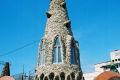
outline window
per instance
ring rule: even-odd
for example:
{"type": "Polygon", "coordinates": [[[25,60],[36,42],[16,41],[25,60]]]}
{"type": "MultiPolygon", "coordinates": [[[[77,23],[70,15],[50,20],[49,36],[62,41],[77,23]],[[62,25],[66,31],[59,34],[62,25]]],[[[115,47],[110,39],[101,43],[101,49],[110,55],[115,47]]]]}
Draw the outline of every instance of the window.
{"type": "Polygon", "coordinates": [[[120,66],[117,64],[116,67],[117,68],[120,66]]]}
{"type": "Polygon", "coordinates": [[[77,80],[80,80],[80,76],[77,76],[77,80]]]}
{"type": "Polygon", "coordinates": [[[48,80],[48,79],[47,75],[44,79],[44,80],[48,80]]]}
{"type": "Polygon", "coordinates": [[[49,80],[54,80],[54,73],[50,73],[49,78],[49,80]]]}
{"type": "Polygon", "coordinates": [[[40,47],[40,65],[44,65],[45,63],[45,56],[44,58],[45,48],[43,42],[42,43],[40,47]]]}
{"type": "Polygon", "coordinates": [[[75,73],[71,73],[71,76],[72,80],[75,80],[75,73]]]}
{"type": "Polygon", "coordinates": [[[117,60],[120,61],[120,58],[117,60]]]}
{"type": "Polygon", "coordinates": [[[54,42],[53,51],[53,63],[62,63],[62,48],[61,44],[60,39],[61,38],[57,37],[54,42]]]}
{"type": "Polygon", "coordinates": [[[63,71],[60,75],[61,80],[65,80],[65,73],[63,71]]]}
{"type": "Polygon", "coordinates": [[[117,59],[114,60],[117,61],[117,59]]]}
{"type": "Polygon", "coordinates": [[[78,52],[73,43],[72,42],[71,49],[71,64],[77,64],[77,52],[78,52]]]}
{"type": "Polygon", "coordinates": [[[67,78],[67,80],[70,80],[70,75],[68,75],[67,78]]]}
{"type": "Polygon", "coordinates": [[[57,76],[56,75],[55,80],[59,80],[59,76],[57,76]]]}
{"type": "Polygon", "coordinates": [[[44,75],[43,73],[40,77],[40,80],[43,80],[44,76],[44,75]]]}
{"type": "Polygon", "coordinates": [[[111,61],[114,62],[114,60],[111,61]]]}

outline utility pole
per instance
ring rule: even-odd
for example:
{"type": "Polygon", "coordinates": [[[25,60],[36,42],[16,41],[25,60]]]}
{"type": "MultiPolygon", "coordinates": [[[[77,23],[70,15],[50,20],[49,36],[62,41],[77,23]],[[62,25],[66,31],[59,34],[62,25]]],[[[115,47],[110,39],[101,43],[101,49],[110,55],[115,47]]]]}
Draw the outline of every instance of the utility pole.
{"type": "Polygon", "coordinates": [[[30,80],[30,70],[29,73],[29,79],[27,80],[30,80]]]}
{"type": "Polygon", "coordinates": [[[24,80],[24,63],[23,65],[23,69],[22,76],[22,80],[24,80]]]}

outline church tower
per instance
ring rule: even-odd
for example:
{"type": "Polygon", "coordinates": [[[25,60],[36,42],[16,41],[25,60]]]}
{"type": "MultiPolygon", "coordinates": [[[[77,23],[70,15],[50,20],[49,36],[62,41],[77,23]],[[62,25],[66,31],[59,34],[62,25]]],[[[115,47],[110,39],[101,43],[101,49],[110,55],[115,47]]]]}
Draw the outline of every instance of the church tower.
{"type": "Polygon", "coordinates": [[[73,34],[71,30],[71,21],[69,19],[67,11],[66,4],[65,0],[51,0],[50,2],[50,6],[48,12],[46,12],[47,18],[48,18],[47,20],[45,33],[42,39],[39,44],[38,55],[38,61],[36,69],[36,73],[35,80],[82,80],[82,71],[80,65],[79,49],[79,45],[77,41],[74,39],[73,34]]]}

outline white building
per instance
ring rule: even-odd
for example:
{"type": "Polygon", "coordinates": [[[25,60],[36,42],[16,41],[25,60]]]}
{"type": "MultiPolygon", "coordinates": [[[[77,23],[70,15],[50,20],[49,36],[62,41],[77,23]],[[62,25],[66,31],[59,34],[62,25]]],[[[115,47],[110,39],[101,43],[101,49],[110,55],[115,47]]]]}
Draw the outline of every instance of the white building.
{"type": "Polygon", "coordinates": [[[111,65],[115,64],[114,65],[117,69],[119,73],[120,71],[120,50],[115,50],[110,53],[111,60],[109,61],[96,64],[95,64],[94,68],[95,66],[95,72],[89,73],[84,73],[83,75],[85,79],[86,80],[95,80],[96,77],[100,74],[105,71],[110,71],[111,67],[111,65]]]}

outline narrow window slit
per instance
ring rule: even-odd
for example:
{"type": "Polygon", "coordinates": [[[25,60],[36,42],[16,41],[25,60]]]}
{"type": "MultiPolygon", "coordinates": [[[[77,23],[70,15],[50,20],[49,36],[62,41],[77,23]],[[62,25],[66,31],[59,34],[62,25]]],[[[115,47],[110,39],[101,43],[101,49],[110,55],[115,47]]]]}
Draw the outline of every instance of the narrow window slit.
{"type": "Polygon", "coordinates": [[[50,12],[46,12],[47,18],[50,18],[52,15],[50,12]]]}
{"type": "Polygon", "coordinates": [[[64,21],[64,25],[68,28],[70,28],[71,24],[71,21],[69,20],[65,22],[64,21]]]}

